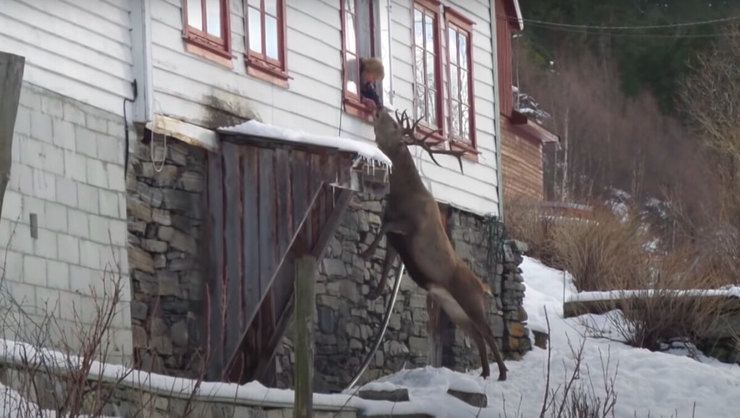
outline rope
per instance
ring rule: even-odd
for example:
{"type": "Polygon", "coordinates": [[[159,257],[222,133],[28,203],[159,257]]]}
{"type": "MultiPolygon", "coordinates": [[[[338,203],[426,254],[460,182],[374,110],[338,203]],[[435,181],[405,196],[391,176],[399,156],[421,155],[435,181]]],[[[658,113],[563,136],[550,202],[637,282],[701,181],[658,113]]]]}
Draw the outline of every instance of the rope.
{"type": "Polygon", "coordinates": [[[396,274],[396,279],[394,285],[393,293],[386,310],[383,325],[372,348],[365,358],[360,368],[355,377],[348,385],[345,390],[350,390],[359,380],[361,378],[378,349],[385,335],[397,298],[404,271],[404,266],[402,262],[396,274]]]}
{"type": "Polygon", "coordinates": [[[152,137],[150,143],[150,156],[153,166],[154,171],[157,173],[161,173],[163,170],[165,165],[167,154],[167,140],[168,136],[165,134],[163,134],[163,153],[162,157],[160,161],[156,161],[155,156],[155,146],[154,144],[156,135],[152,132],[152,137]]]}

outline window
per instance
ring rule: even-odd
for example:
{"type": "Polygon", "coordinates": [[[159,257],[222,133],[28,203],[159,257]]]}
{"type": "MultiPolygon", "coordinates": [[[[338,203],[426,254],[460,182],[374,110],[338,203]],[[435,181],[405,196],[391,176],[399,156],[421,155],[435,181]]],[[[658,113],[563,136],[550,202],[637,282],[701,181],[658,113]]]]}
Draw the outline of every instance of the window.
{"type": "Polygon", "coordinates": [[[247,51],[246,56],[248,71],[251,75],[262,77],[274,82],[284,82],[288,79],[286,62],[285,17],[284,0],[245,0],[246,18],[246,37],[247,51]]]}
{"type": "Polygon", "coordinates": [[[437,3],[429,0],[416,0],[414,6],[414,65],[415,69],[414,84],[414,101],[416,118],[421,118],[426,127],[433,130],[442,129],[442,115],[440,81],[441,71],[439,25],[439,8],[437,3]]]}
{"type": "Polygon", "coordinates": [[[183,34],[187,46],[195,46],[202,49],[208,58],[212,53],[221,58],[227,58],[230,63],[231,56],[229,22],[228,13],[228,0],[183,0],[183,11],[184,29],[183,34]]]}
{"type": "MultiPolygon", "coordinates": [[[[360,117],[369,117],[371,110],[361,101],[360,58],[376,57],[380,54],[376,48],[375,31],[375,17],[373,0],[341,0],[342,31],[343,71],[343,91],[345,110],[360,117]]],[[[381,90],[376,86],[377,92],[381,90]]]]}
{"type": "Polygon", "coordinates": [[[448,120],[448,135],[455,145],[471,148],[475,148],[474,137],[474,122],[472,62],[472,56],[471,52],[472,46],[472,23],[453,10],[445,8],[447,54],[448,120]]]}

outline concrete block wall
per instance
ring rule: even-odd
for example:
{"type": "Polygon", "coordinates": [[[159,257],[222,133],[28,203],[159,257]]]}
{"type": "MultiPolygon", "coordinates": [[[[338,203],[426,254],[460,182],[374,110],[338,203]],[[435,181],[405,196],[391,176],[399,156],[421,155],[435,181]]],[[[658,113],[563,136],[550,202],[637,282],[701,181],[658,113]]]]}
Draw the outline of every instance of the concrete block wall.
{"type": "MultiPolygon", "coordinates": [[[[124,273],[122,299],[110,333],[112,348],[110,360],[120,361],[130,358],[132,350],[130,310],[131,291],[128,276],[126,205],[124,173],[124,124],[121,117],[26,83],[22,90],[13,143],[11,175],[0,219],[0,265],[4,267],[0,298],[0,307],[8,312],[19,311],[11,302],[12,297],[32,318],[51,313],[59,325],[51,328],[64,332],[75,328],[75,323],[83,325],[94,318],[96,302],[92,295],[102,296],[105,270],[124,273]],[[38,234],[32,237],[31,215],[37,218],[38,234]]],[[[0,338],[28,338],[35,332],[27,322],[20,332],[5,328],[0,338]]],[[[48,338],[51,346],[60,343],[52,331],[48,338]]]]}

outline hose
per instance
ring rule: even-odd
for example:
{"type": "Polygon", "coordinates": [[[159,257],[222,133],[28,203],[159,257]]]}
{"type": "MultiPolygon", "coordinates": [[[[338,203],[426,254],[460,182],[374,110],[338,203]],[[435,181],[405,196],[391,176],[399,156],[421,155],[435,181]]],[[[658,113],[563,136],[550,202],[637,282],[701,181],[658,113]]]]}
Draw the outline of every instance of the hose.
{"type": "Polygon", "coordinates": [[[388,326],[395,304],[400,287],[400,285],[404,271],[404,266],[402,262],[396,275],[392,296],[386,310],[383,325],[378,334],[375,343],[370,351],[365,358],[358,372],[353,380],[348,385],[345,390],[349,390],[357,383],[364,373],[381,344],[388,326]]]}

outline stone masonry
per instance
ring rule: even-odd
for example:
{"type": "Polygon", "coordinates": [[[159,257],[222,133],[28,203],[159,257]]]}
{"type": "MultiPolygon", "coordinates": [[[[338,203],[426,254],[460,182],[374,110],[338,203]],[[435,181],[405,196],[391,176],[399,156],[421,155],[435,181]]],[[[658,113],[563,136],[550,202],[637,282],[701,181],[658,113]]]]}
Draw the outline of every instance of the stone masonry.
{"type": "Polygon", "coordinates": [[[96,300],[92,295],[103,296],[103,283],[111,283],[111,274],[104,280],[105,270],[123,273],[122,299],[109,334],[112,350],[107,357],[107,361],[118,362],[129,359],[132,352],[129,302],[130,296],[126,250],[126,205],[123,164],[124,156],[124,125],[121,117],[29,84],[24,84],[16,122],[12,156],[11,178],[5,196],[0,229],[0,270],[0,306],[3,310],[2,338],[30,340],[53,346],[59,346],[60,338],[66,336],[75,349],[73,333],[89,324],[95,311],[96,300]],[[40,329],[31,321],[9,324],[5,314],[21,311],[30,316],[18,316],[27,319],[53,315],[56,323],[49,329],[40,329]]]}
{"type": "MultiPolygon", "coordinates": [[[[381,223],[382,201],[369,195],[355,195],[326,251],[317,278],[317,298],[315,318],[315,390],[325,393],[340,390],[349,383],[372,346],[382,323],[386,305],[390,298],[394,279],[390,279],[380,298],[374,301],[368,300],[367,295],[378,283],[385,251],[384,239],[372,260],[365,261],[358,255],[372,240],[381,223]]],[[[523,321],[527,319],[522,308],[523,286],[517,265],[522,261],[515,248],[507,243],[505,252],[501,251],[501,240],[491,240],[490,220],[452,208],[446,209],[448,232],[456,251],[478,275],[491,284],[495,297],[489,306],[489,321],[507,358],[517,358],[531,347],[523,321]],[[490,251],[492,245],[500,245],[490,251]]],[[[406,368],[419,367],[437,363],[458,370],[476,369],[480,367],[478,353],[473,343],[459,330],[450,327],[445,339],[449,341],[438,360],[430,350],[432,340],[426,325],[429,319],[425,292],[406,275],[403,281],[384,341],[371,362],[360,383],[406,368]]],[[[293,361],[291,333],[289,329],[276,357],[279,387],[292,386],[292,367],[293,361]]]]}
{"type": "Polygon", "coordinates": [[[208,253],[203,239],[205,216],[206,151],[170,138],[166,143],[166,159],[160,163],[165,147],[165,137],[157,135],[146,139],[155,143],[154,154],[149,142],[136,141],[131,157],[127,180],[128,198],[128,239],[133,291],[132,310],[134,352],[137,366],[147,370],[173,375],[195,377],[203,370],[202,336],[204,329],[202,325],[203,289],[208,253]]]}

